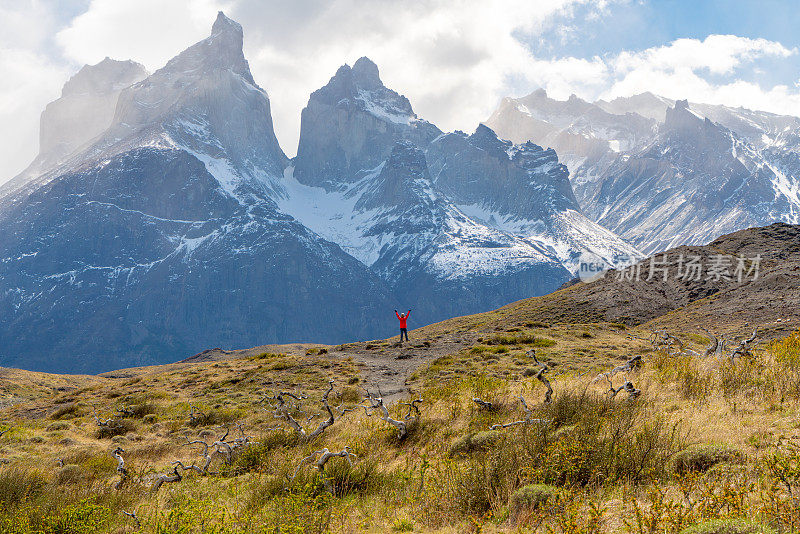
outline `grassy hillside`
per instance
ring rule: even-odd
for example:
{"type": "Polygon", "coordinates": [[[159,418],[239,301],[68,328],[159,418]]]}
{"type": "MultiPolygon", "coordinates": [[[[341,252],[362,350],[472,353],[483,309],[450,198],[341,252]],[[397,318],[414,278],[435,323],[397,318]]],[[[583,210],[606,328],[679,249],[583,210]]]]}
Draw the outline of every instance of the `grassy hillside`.
{"type": "MultiPolygon", "coordinates": [[[[798,276],[791,250],[771,249],[784,258],[767,267],[761,281],[698,292],[689,287],[651,285],[621,289],[614,277],[510,305],[490,313],[454,319],[413,331],[411,345],[382,340],[334,346],[302,345],[260,347],[245,351],[212,350],[175,365],[117,371],[98,376],[63,376],[2,369],[0,380],[0,532],[290,533],[355,532],[578,532],[693,533],[792,532],[800,527],[800,438],[800,332],[792,332],[798,316],[789,309],[799,287],[774,285],[785,276],[798,276]],[[749,353],[730,359],[731,351],[758,326],[760,332],[749,353]],[[701,327],[728,338],[727,350],[706,357],[711,338],[701,327]],[[684,298],[682,305],[651,311],[658,294],[684,298]],[[605,377],[600,375],[640,355],[642,363],[605,377]],[[316,464],[325,448],[334,453],[320,471],[316,464]],[[397,426],[382,419],[380,395],[397,426]],[[761,298],[765,306],[754,314],[749,303],[761,298]],[[664,327],[673,338],[652,334],[664,327]],[[546,381],[553,386],[548,403],[546,381]]],[[[753,238],[735,234],[722,247],[753,238]]]]}

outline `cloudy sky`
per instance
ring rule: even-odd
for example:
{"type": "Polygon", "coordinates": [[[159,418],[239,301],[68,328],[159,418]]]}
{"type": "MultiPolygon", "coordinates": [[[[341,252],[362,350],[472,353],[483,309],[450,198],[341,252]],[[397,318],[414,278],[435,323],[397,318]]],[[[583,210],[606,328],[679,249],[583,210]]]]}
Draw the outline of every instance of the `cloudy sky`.
{"type": "Polygon", "coordinates": [[[256,81],[269,92],[278,137],[287,154],[295,154],[301,112],[310,92],[326,83],[338,66],[366,55],[378,63],[384,83],[410,98],[417,114],[446,129],[473,130],[479,121],[486,119],[502,96],[521,96],[543,86],[553,98],[566,98],[572,93],[591,100],[652,91],[665,96],[800,115],[800,15],[793,0],[360,0],[0,0],[0,183],[22,170],[38,151],[38,118],[46,103],[58,97],[62,84],[84,64],[95,64],[105,57],[141,61],[151,72],[186,47],[208,35],[218,9],[244,25],[245,49],[256,81]]]}

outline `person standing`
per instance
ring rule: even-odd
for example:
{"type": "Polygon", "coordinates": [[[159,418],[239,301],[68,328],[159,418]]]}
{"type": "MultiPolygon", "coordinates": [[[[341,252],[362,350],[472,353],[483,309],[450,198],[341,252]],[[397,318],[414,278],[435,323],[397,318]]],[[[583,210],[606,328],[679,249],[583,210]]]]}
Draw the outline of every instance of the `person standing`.
{"type": "Polygon", "coordinates": [[[404,314],[399,314],[397,310],[394,311],[399,321],[400,325],[400,342],[401,344],[405,335],[405,341],[408,341],[407,326],[407,322],[409,315],[410,317],[411,310],[409,310],[404,314]]]}

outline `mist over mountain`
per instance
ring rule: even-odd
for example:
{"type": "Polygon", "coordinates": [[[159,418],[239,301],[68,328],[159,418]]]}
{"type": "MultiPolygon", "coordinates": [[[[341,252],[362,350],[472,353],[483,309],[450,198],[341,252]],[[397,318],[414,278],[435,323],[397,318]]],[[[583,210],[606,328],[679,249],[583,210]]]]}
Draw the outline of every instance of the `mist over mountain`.
{"type": "Polygon", "coordinates": [[[797,223],[800,216],[800,162],[798,158],[800,119],[740,108],[675,101],[647,93],[613,100],[590,103],[573,96],[567,101],[553,100],[540,90],[524,98],[504,99],[486,123],[502,136],[517,142],[528,140],[553,148],[568,168],[578,203],[589,217],[627,240],[644,252],[655,252],[683,244],[706,244],[720,235],[753,226],[762,226],[777,221],[797,223]]]}

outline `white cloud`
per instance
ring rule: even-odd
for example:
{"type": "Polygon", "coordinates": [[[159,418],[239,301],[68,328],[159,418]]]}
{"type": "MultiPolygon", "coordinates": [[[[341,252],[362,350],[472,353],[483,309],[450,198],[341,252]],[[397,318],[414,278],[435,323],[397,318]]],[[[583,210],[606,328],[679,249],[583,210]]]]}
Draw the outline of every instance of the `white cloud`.
{"type": "Polygon", "coordinates": [[[107,56],[120,60],[133,59],[143,64],[151,71],[163,66],[166,61],[195,42],[207,37],[218,10],[226,8],[229,4],[221,0],[193,0],[175,1],[153,0],[92,0],[87,11],[73,19],[70,24],[56,34],[56,41],[61,47],[65,56],[79,64],[95,64],[107,56]]]}
{"type": "Polygon", "coordinates": [[[45,105],[58,96],[68,70],[63,64],[44,53],[55,23],[48,5],[40,1],[30,0],[7,5],[0,5],[0,92],[0,183],[12,177],[24,168],[38,152],[38,118],[45,105]]]}
{"type": "Polygon", "coordinates": [[[625,52],[609,60],[610,77],[607,88],[601,95],[605,98],[628,96],[645,91],[651,91],[670,98],[687,98],[696,102],[741,106],[773,112],[800,115],[800,95],[781,85],[766,89],[755,83],[736,79],[737,70],[746,67],[752,69],[755,62],[764,58],[786,58],[797,53],[797,49],[788,49],[778,42],[727,35],[710,35],[705,40],[689,39],[679,39],[667,45],[638,52],[625,52]],[[716,81],[706,73],[723,76],[721,81],[716,81]]]}
{"type": "Polygon", "coordinates": [[[623,52],[613,59],[614,70],[620,73],[637,71],[642,68],[659,71],[684,70],[707,70],[713,74],[730,74],[738,67],[762,57],[770,56],[787,57],[797,52],[785,47],[780,43],[763,39],[753,39],[731,35],[710,35],[703,40],[684,38],[675,40],[668,45],[652,48],[637,52],[623,52]]]}

